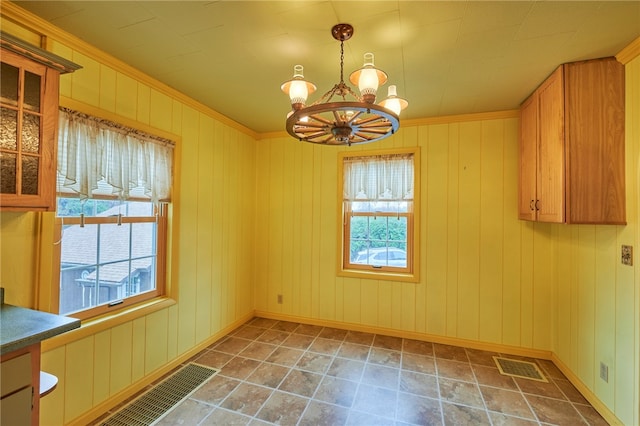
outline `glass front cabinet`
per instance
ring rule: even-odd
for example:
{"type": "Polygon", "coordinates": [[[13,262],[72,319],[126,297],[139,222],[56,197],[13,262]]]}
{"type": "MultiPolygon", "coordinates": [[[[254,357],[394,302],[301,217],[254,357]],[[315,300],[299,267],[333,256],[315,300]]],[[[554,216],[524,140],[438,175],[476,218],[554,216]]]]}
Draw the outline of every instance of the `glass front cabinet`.
{"type": "Polygon", "coordinates": [[[55,210],[56,177],[56,155],[59,89],[59,74],[66,72],[72,72],[79,68],[77,65],[2,33],[2,42],[0,54],[1,67],[0,102],[1,111],[0,122],[0,209],[6,211],[25,211],[29,210],[44,211],[55,210]]]}

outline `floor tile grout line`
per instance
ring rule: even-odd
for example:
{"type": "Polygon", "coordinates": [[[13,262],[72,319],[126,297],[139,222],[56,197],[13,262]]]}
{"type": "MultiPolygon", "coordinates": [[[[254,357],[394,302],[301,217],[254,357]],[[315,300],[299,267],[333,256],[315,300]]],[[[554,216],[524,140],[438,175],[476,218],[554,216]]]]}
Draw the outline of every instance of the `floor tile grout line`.
{"type": "MultiPolygon", "coordinates": [[[[405,393],[400,390],[403,371],[409,371],[421,374],[428,374],[421,371],[411,370],[403,367],[405,354],[414,352],[404,350],[404,344],[408,339],[401,339],[401,349],[397,350],[382,346],[376,346],[377,333],[371,334],[372,338],[368,346],[367,355],[364,360],[339,355],[346,342],[363,346],[361,342],[346,341],[350,331],[347,331],[341,339],[334,339],[320,336],[328,327],[320,327],[317,333],[313,335],[295,332],[302,324],[297,324],[291,331],[287,331],[287,337],[276,344],[272,342],[265,342],[257,340],[268,330],[285,331],[274,329],[280,322],[275,320],[268,328],[262,327],[264,331],[251,339],[230,334],[219,342],[206,348],[207,351],[212,351],[225,340],[232,337],[249,341],[247,345],[234,354],[218,351],[217,352],[231,357],[221,367],[215,366],[220,370],[232,360],[237,357],[249,359],[258,363],[242,380],[233,377],[223,376],[238,381],[269,389],[271,393],[256,413],[257,416],[274,392],[281,392],[293,395],[307,400],[305,407],[297,421],[299,423],[308,409],[312,401],[321,402],[338,407],[342,406],[315,399],[322,382],[326,377],[336,377],[328,374],[333,364],[338,358],[363,362],[352,404],[347,408],[347,420],[356,410],[355,405],[358,392],[363,384],[364,376],[368,366],[380,366],[394,369],[398,373],[396,384],[396,401],[394,415],[394,421],[398,421],[398,400],[401,393],[405,393]],[[312,374],[319,373],[301,368],[297,365],[305,354],[327,356],[329,361],[323,370],[320,381],[314,390],[313,394],[310,398],[296,393],[284,391],[279,388],[293,370],[307,371],[312,374]],[[255,373],[258,368],[265,364],[286,368],[286,372],[275,388],[246,381],[255,373]],[[390,367],[386,364],[374,362],[371,358],[374,348],[395,351],[400,353],[399,365],[390,367]],[[245,355],[239,355],[253,343],[264,343],[275,347],[261,359],[251,358],[245,355]],[[274,361],[268,361],[279,348],[295,349],[301,351],[293,361],[286,360],[286,364],[279,364],[274,361]],[[284,346],[283,343],[294,334],[308,336],[313,338],[309,344],[304,349],[284,346]],[[322,349],[311,349],[319,339],[333,340],[341,342],[330,354],[317,351],[322,349]]],[[[556,377],[552,377],[550,375],[546,365],[539,364],[547,376],[551,377],[550,381],[564,399],[550,397],[543,393],[526,393],[520,384],[514,381],[517,391],[525,401],[536,420],[494,411],[488,409],[486,401],[480,387],[501,389],[505,388],[480,383],[474,365],[486,366],[479,362],[471,362],[467,349],[464,348],[467,360],[465,363],[470,365],[473,378],[473,382],[450,378],[446,380],[455,380],[469,383],[473,383],[480,395],[485,411],[489,418],[489,422],[493,423],[490,413],[495,413],[526,420],[532,420],[542,424],[526,395],[570,403],[578,414],[578,418],[587,421],[585,416],[576,407],[576,403],[570,399],[566,392],[560,388],[556,382],[556,377]]],[[[436,355],[435,347],[433,342],[425,342],[430,344],[431,351],[430,355],[417,353],[432,358],[434,362],[438,399],[440,405],[441,421],[444,422],[444,415],[443,400],[440,385],[441,379],[445,378],[438,367],[438,359],[447,359],[436,355]]],[[[217,406],[207,403],[207,405],[215,407],[207,416],[217,409],[234,412],[247,418],[248,416],[239,412],[229,410],[220,406],[230,395],[226,395],[217,406]]],[[[252,419],[262,420],[253,415],[252,419]]],[[[473,408],[477,407],[455,403],[473,408]]],[[[539,361],[533,358],[534,363],[539,361]]],[[[590,406],[587,402],[586,407],[590,406]]]]}
{"type": "Polygon", "coordinates": [[[465,352],[467,355],[468,360],[469,358],[469,366],[475,382],[475,386],[480,396],[484,409],[485,414],[486,414],[490,424],[493,426],[494,422],[489,412],[487,404],[483,393],[481,389],[477,378],[476,373],[470,361],[468,352],[467,352],[465,348],[465,352]]]}

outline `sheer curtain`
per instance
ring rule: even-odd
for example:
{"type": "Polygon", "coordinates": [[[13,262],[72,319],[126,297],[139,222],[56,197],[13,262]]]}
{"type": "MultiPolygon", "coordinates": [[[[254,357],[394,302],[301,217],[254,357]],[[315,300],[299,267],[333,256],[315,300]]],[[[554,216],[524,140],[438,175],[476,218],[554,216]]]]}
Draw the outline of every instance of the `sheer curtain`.
{"type": "Polygon", "coordinates": [[[58,193],[74,193],[82,199],[91,198],[96,195],[108,196],[124,200],[139,198],[148,199],[154,202],[165,202],[171,200],[171,192],[174,142],[156,137],[117,124],[61,107],[59,116],[58,165],[58,193]]]}
{"type": "Polygon", "coordinates": [[[389,201],[412,200],[414,179],[413,154],[394,154],[390,155],[359,157],[345,157],[343,164],[344,181],[343,188],[343,197],[345,201],[389,201]]]}

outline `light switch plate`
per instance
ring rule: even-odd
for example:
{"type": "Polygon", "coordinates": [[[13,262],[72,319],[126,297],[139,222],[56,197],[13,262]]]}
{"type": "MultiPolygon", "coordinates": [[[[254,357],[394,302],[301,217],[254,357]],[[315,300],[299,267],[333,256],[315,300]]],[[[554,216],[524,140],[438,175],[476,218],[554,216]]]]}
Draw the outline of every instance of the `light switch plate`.
{"type": "Polygon", "coordinates": [[[622,245],[621,254],[621,263],[625,265],[632,266],[633,264],[633,247],[628,245],[622,245]]]}

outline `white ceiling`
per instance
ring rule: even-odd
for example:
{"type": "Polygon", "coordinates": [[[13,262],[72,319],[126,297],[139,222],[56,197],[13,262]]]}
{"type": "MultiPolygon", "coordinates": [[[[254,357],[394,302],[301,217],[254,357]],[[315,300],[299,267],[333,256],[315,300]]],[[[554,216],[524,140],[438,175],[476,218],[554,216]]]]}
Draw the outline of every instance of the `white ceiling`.
{"type": "MultiPolygon", "coordinates": [[[[318,91],[310,96],[309,102],[314,101],[339,81],[340,44],[329,33],[334,24],[345,22],[355,27],[354,37],[345,43],[345,81],[352,71],[361,66],[364,52],[374,52],[377,66],[389,74],[389,84],[397,84],[399,94],[410,102],[402,117],[411,119],[457,114],[515,109],[557,65],[566,62],[614,55],[640,35],[640,1],[630,1],[206,1],[14,1],[18,5],[255,131],[260,133],[284,130],[285,117],[290,108],[288,99],[280,90],[280,84],[291,78],[294,64],[304,64],[306,78],[318,85],[318,91]]],[[[378,97],[387,95],[385,85],[378,97]]]]}

